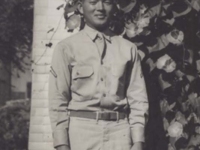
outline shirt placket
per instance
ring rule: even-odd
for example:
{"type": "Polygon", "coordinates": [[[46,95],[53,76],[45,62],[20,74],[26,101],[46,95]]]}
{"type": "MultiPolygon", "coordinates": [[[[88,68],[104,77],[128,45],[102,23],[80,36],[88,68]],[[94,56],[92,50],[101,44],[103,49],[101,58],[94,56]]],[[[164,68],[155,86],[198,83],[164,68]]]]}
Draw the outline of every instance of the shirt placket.
{"type": "Polygon", "coordinates": [[[100,104],[101,110],[103,110],[104,102],[107,96],[106,89],[106,73],[107,67],[105,63],[104,62],[104,61],[106,54],[107,49],[105,48],[107,47],[105,38],[104,37],[102,34],[98,34],[96,39],[95,42],[97,46],[100,58],[100,69],[99,80],[100,84],[99,91],[101,94],[100,100],[100,104]]]}
{"type": "Polygon", "coordinates": [[[112,101],[110,95],[110,91],[111,79],[109,78],[112,78],[111,71],[111,62],[113,61],[111,49],[113,48],[111,44],[109,43],[111,42],[106,41],[106,54],[103,60],[103,70],[105,85],[103,88],[103,93],[104,91],[101,101],[101,107],[104,108],[111,110],[112,105],[112,101]]]}

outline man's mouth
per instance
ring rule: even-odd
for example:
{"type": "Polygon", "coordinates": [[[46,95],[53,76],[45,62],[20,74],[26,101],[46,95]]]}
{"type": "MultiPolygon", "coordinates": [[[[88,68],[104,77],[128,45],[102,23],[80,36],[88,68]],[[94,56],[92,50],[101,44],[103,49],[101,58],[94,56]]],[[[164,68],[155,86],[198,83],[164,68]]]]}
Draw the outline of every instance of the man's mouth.
{"type": "Polygon", "coordinates": [[[104,14],[99,14],[95,15],[98,19],[103,19],[107,16],[104,14]]]}

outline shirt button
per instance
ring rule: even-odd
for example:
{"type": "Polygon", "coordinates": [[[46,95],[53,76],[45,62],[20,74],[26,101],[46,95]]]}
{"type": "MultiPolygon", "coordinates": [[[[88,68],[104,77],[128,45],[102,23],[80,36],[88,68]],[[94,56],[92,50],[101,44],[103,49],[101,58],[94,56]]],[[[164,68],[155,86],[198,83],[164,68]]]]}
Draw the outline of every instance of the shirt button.
{"type": "Polygon", "coordinates": [[[101,78],[101,82],[102,81],[105,79],[101,78]]]}
{"type": "Polygon", "coordinates": [[[76,75],[79,75],[79,72],[77,72],[76,75]]]}
{"type": "Polygon", "coordinates": [[[103,94],[103,97],[106,97],[106,94],[103,94]]]}

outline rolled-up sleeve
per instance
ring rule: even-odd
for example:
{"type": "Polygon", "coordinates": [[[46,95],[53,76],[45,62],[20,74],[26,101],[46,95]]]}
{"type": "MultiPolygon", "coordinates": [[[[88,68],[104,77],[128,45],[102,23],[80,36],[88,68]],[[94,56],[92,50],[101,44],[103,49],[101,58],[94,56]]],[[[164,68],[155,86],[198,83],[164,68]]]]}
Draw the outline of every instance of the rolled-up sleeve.
{"type": "Polygon", "coordinates": [[[51,125],[53,133],[53,139],[54,147],[55,147],[63,145],[69,145],[68,132],[68,126],[69,118],[67,108],[68,108],[68,104],[71,99],[70,84],[70,74],[69,59],[69,55],[67,54],[67,50],[66,46],[63,46],[63,44],[59,43],[56,47],[54,51],[52,60],[50,73],[49,76],[49,111],[51,123],[51,125]]]}
{"type": "Polygon", "coordinates": [[[141,67],[140,59],[138,55],[136,46],[133,46],[132,51],[132,61],[131,70],[132,68],[129,86],[127,90],[127,94],[128,102],[130,107],[129,122],[130,122],[132,139],[133,143],[139,142],[143,142],[145,141],[144,136],[144,132],[148,114],[148,106],[149,108],[147,96],[146,87],[141,67]]]}

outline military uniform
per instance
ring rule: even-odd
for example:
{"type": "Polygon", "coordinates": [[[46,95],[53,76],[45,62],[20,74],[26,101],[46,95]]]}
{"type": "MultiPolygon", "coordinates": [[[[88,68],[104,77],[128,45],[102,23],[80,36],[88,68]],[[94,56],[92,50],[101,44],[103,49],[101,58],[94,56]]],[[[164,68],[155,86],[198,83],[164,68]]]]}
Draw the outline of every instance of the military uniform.
{"type": "Polygon", "coordinates": [[[62,145],[70,145],[71,150],[81,149],[82,150],[90,149],[94,150],[98,149],[121,150],[129,150],[133,142],[143,142],[144,138],[145,114],[148,114],[148,104],[145,83],[141,69],[140,60],[138,55],[136,46],[132,43],[120,37],[115,35],[108,31],[103,34],[87,26],[84,29],[72,36],[63,40],[56,47],[53,56],[49,84],[49,104],[50,116],[52,125],[54,142],[55,147],[62,145]]]}

